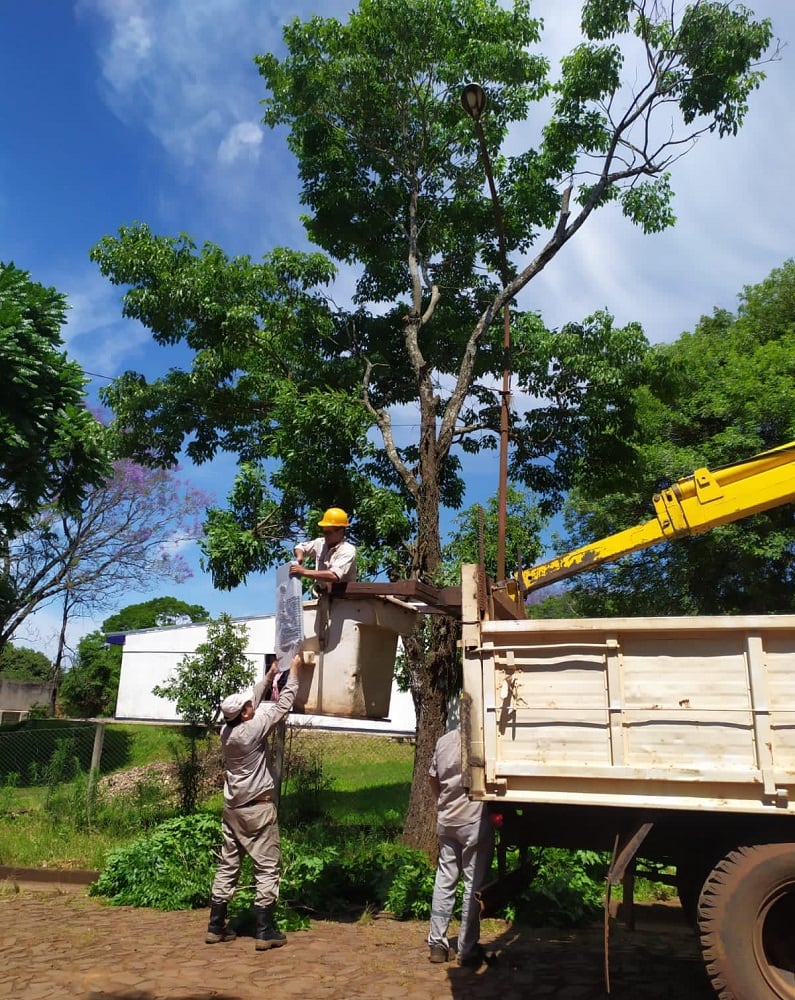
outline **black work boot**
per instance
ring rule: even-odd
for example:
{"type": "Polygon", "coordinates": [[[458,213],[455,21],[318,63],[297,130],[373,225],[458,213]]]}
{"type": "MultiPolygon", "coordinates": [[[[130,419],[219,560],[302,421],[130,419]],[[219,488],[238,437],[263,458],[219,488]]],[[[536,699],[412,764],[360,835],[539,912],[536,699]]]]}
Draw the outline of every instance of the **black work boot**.
{"type": "Polygon", "coordinates": [[[276,924],[274,914],[276,904],[272,903],[267,906],[255,906],[256,921],[255,944],[255,950],[268,950],[275,947],[282,947],[287,941],[286,935],[280,932],[276,924]]]}
{"type": "Polygon", "coordinates": [[[210,918],[205,939],[205,943],[212,944],[234,940],[236,936],[235,932],[226,925],[227,903],[214,900],[211,900],[210,909],[210,918]]]}

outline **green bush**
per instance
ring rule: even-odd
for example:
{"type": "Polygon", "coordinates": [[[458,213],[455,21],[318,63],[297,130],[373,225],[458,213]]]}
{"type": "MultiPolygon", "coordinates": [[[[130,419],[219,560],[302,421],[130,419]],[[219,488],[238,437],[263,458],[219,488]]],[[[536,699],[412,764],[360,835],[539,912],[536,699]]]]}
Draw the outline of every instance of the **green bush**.
{"type": "MultiPolygon", "coordinates": [[[[385,900],[385,907],[398,919],[429,919],[435,876],[435,871],[424,852],[406,850],[407,856],[395,872],[385,900]]],[[[457,903],[460,907],[462,886],[459,882],[457,903]]]]}
{"type": "Polygon", "coordinates": [[[334,786],[334,779],[326,773],[321,749],[315,745],[295,739],[291,729],[289,742],[285,754],[285,763],[282,788],[285,824],[302,824],[320,819],[324,813],[322,802],[323,794],[334,786]]]}
{"type": "Polygon", "coordinates": [[[109,853],[106,867],[97,881],[90,886],[89,893],[107,898],[114,905],[144,906],[162,910],[188,909],[207,905],[221,844],[221,828],[217,817],[204,813],[197,813],[190,816],[178,817],[161,824],[152,833],[109,853]]]}
{"type": "MultiPolygon", "coordinates": [[[[277,917],[284,930],[307,925],[310,916],[337,914],[355,907],[386,907],[401,917],[424,918],[429,912],[434,873],[425,855],[393,843],[377,841],[372,833],[316,826],[294,837],[282,836],[282,876],[277,917]]],[[[182,909],[207,905],[221,845],[220,819],[205,812],[166,821],[151,833],[109,854],[106,868],[90,889],[91,894],[107,898],[113,904],[151,907],[158,909],[182,909]]],[[[231,913],[240,916],[254,903],[253,874],[249,859],[245,859],[231,913]]]]}
{"type": "MultiPolygon", "coordinates": [[[[531,850],[532,859],[537,866],[537,874],[515,903],[505,908],[504,916],[509,920],[534,926],[572,927],[590,922],[602,912],[602,900],[608,863],[605,855],[591,851],[548,848],[531,850]]],[[[508,868],[518,866],[518,851],[508,851],[508,868]]]]}
{"type": "MultiPolygon", "coordinates": [[[[425,854],[379,838],[382,830],[358,830],[319,823],[282,836],[282,876],[277,918],[283,931],[307,926],[311,917],[340,915],[356,908],[386,909],[399,919],[429,919],[435,872],[425,854]]],[[[115,904],[171,909],[207,906],[221,843],[220,821],[216,815],[200,813],[163,822],[150,834],[110,853],[105,871],[89,890],[115,904]]],[[[601,914],[606,858],[594,852],[540,849],[534,852],[539,873],[517,901],[502,914],[508,919],[533,925],[574,926],[591,920],[601,914]]],[[[230,913],[243,922],[254,901],[253,871],[249,859],[245,860],[230,913]]],[[[456,913],[460,912],[462,887],[459,883],[456,913]]],[[[509,851],[509,867],[517,860],[509,851]]]]}

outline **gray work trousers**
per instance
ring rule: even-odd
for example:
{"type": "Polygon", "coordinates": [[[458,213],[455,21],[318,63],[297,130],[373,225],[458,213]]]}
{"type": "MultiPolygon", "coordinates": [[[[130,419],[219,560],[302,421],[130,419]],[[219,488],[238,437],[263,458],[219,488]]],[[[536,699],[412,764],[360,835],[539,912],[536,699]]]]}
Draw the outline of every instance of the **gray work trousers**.
{"type": "Polygon", "coordinates": [[[460,827],[443,827],[438,834],[438,860],[432,902],[428,944],[450,948],[446,933],[453,914],[458,879],[463,877],[464,889],[457,951],[459,959],[469,957],[478,947],[480,932],[480,906],[474,894],[482,885],[490,866],[494,840],[493,830],[485,811],[480,821],[460,827]]]}
{"type": "Polygon", "coordinates": [[[228,902],[234,894],[244,853],[252,858],[256,887],[255,906],[268,906],[278,899],[280,871],[280,840],[276,808],[273,802],[265,801],[235,808],[224,808],[222,822],[223,842],[219,864],[211,892],[212,899],[221,902],[228,902]]]}

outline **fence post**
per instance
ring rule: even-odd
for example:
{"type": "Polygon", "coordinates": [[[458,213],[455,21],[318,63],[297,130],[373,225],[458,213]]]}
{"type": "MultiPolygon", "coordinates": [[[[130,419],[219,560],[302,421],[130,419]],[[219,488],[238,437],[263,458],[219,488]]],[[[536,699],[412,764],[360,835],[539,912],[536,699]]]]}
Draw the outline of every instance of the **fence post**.
{"type": "Polygon", "coordinates": [[[100,766],[103,747],[106,723],[103,721],[99,721],[96,726],[94,738],[91,763],[90,767],[92,773],[96,770],[98,773],[100,766]]]}
{"type": "Polygon", "coordinates": [[[274,789],[273,798],[274,804],[278,810],[281,797],[284,761],[286,719],[282,718],[274,730],[271,745],[271,758],[269,762],[269,768],[274,781],[274,789]]]}
{"type": "Polygon", "coordinates": [[[88,827],[91,828],[91,817],[94,793],[97,785],[100,771],[101,759],[104,742],[105,729],[106,723],[100,720],[96,725],[93,744],[91,761],[88,779],[87,795],[86,806],[88,827]]]}

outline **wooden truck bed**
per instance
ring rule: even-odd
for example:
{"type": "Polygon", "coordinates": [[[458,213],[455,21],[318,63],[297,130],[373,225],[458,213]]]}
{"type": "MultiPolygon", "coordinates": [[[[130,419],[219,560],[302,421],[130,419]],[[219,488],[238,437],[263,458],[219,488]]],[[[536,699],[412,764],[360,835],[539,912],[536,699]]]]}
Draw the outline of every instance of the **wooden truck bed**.
{"type": "Polygon", "coordinates": [[[466,770],[474,797],[523,802],[728,811],[782,816],[795,811],[795,616],[766,616],[488,621],[474,567],[464,567],[462,593],[464,668],[463,722],[466,770]]]}

